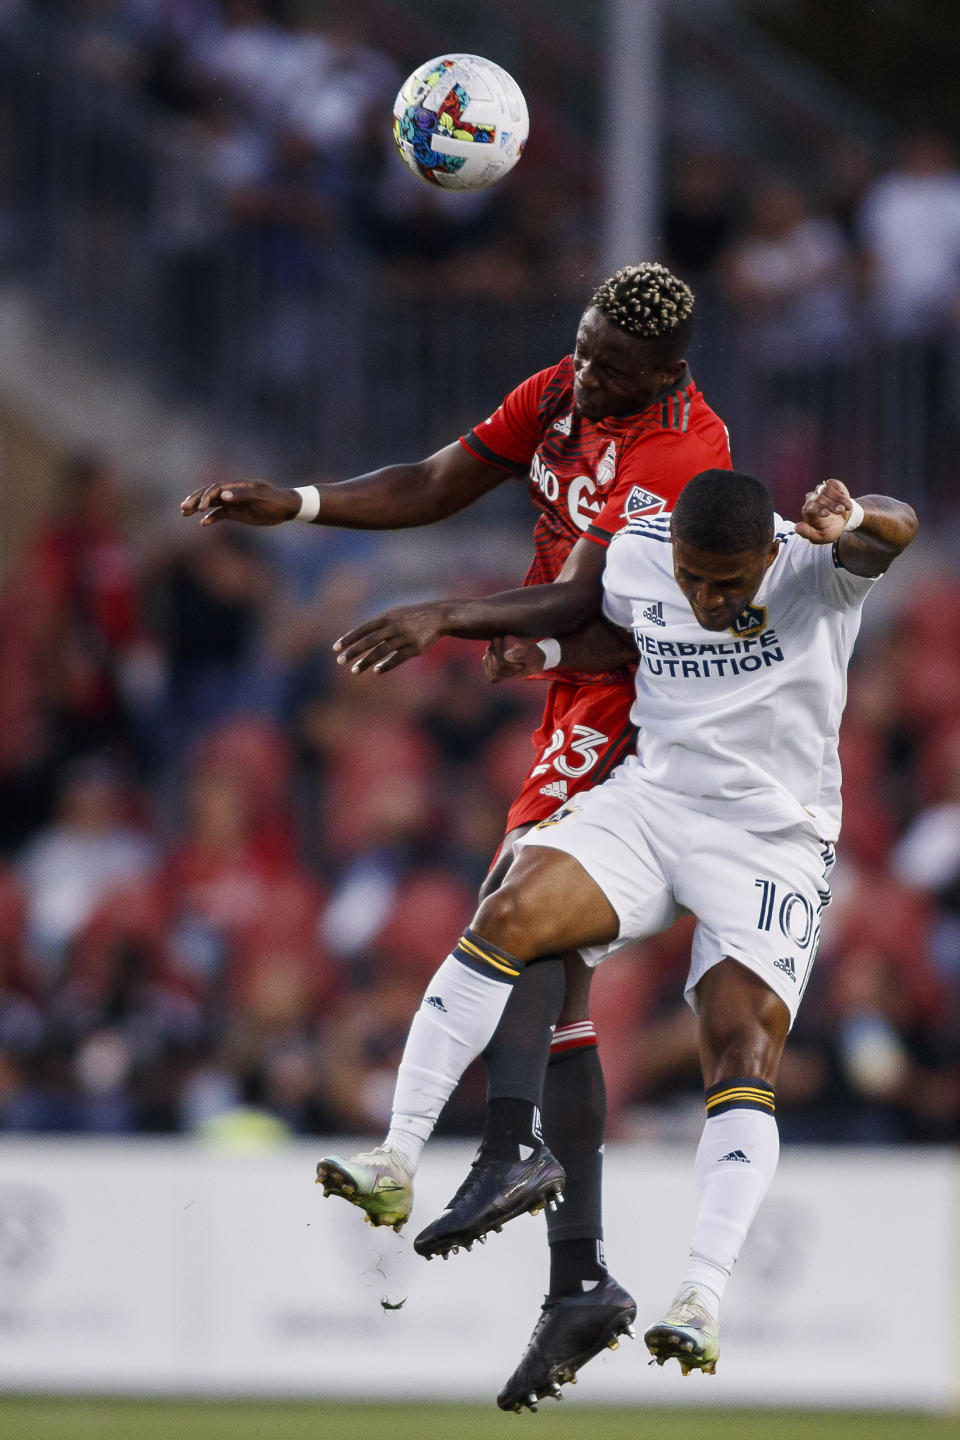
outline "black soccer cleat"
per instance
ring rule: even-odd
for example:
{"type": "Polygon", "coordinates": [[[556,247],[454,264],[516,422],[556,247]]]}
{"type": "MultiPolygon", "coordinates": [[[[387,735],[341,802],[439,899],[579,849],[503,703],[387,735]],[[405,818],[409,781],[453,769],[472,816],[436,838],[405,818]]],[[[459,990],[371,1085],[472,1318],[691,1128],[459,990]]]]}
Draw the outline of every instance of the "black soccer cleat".
{"type": "Polygon", "coordinates": [[[546,1298],[539,1319],[519,1365],[507,1381],[497,1398],[499,1409],[520,1413],[525,1406],[535,1412],[540,1400],[548,1396],[561,1399],[560,1385],[575,1382],[578,1370],[605,1348],[617,1349],[619,1335],[626,1334],[634,1338],[632,1324],[636,1316],[636,1305],[631,1295],[608,1274],[594,1290],[584,1294],[546,1298]]]}
{"type": "Polygon", "coordinates": [[[546,1205],[554,1209],[561,1201],[566,1172],[545,1145],[540,1145],[527,1160],[487,1159],[479,1152],[467,1176],[441,1215],[416,1236],[414,1251],[430,1260],[434,1255],[447,1256],[482,1240],[490,1230],[499,1231],[505,1223],[524,1213],[536,1214],[546,1205]]]}

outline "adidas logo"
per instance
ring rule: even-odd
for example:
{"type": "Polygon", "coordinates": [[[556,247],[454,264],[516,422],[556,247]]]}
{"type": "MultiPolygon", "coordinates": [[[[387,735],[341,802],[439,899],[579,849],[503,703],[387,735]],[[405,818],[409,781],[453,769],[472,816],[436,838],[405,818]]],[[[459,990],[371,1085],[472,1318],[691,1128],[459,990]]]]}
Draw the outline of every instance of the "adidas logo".
{"type": "Polygon", "coordinates": [[[662,602],[656,601],[642,612],[642,618],[646,619],[659,626],[665,626],[666,622],[663,616],[663,607],[662,602]]]}
{"type": "Polygon", "coordinates": [[[744,1163],[750,1163],[749,1159],[742,1150],[736,1149],[721,1157],[720,1162],[732,1161],[744,1163]]]}
{"type": "Polygon", "coordinates": [[[439,995],[431,995],[426,998],[425,1004],[447,1014],[445,1003],[439,995]]]}
{"type": "Polygon", "coordinates": [[[560,800],[566,800],[568,797],[568,786],[565,780],[561,779],[550,783],[542,787],[539,793],[542,795],[560,800]]]}
{"type": "Polygon", "coordinates": [[[552,429],[564,435],[569,436],[571,432],[572,418],[572,412],[554,422],[552,429]]]}
{"type": "Polygon", "coordinates": [[[775,967],[781,970],[796,983],[796,972],[794,958],[791,956],[778,958],[774,963],[775,967]]]}

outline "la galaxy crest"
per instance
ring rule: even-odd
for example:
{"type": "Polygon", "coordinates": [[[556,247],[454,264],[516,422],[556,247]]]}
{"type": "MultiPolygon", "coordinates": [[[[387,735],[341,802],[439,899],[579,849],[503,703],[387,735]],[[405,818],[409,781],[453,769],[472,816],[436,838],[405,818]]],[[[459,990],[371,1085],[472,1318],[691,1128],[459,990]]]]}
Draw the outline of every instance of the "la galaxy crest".
{"type": "Polygon", "coordinates": [[[751,604],[746,606],[734,620],[729,628],[738,638],[751,638],[760,634],[766,627],[766,607],[751,604]]]}
{"type": "Polygon", "coordinates": [[[578,812],[581,807],[576,804],[571,802],[561,807],[555,811],[545,819],[539,822],[534,828],[539,829],[545,829],[551,827],[571,815],[578,812]]]}

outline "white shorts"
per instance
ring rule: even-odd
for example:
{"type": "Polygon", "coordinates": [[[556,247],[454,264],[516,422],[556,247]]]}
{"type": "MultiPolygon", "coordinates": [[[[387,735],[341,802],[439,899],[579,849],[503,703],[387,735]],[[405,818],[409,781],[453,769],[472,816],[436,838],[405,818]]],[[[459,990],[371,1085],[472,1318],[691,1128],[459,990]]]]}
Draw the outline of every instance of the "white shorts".
{"type": "Polygon", "coordinates": [[[802,824],[768,833],[746,831],[727,821],[696,811],[638,775],[629,762],[596,789],[583,794],[527,833],[517,844],[561,850],[575,858],[604,893],[618,915],[620,929],[616,943],[579,949],[586,963],[593,966],[624,945],[663,931],[681,914],[692,913],[697,920],[684,998],[696,1010],[695,987],[705,971],[728,956],[760,976],[787,1005],[792,1026],[817,954],[823,910],[830,900],[828,876],[835,859],[833,847],[802,824]]]}

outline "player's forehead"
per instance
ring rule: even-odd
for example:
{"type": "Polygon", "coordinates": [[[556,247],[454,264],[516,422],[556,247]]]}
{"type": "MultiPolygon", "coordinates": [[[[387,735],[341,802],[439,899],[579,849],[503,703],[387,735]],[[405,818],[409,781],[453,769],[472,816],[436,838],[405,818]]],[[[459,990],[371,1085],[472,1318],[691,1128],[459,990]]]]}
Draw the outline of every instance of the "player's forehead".
{"type": "Polygon", "coordinates": [[[611,322],[595,306],[588,306],[581,317],[577,331],[576,342],[578,351],[589,351],[591,356],[602,356],[606,359],[634,368],[642,368],[650,359],[652,346],[649,341],[629,334],[611,322]]]}
{"type": "Polygon", "coordinates": [[[763,565],[767,552],[767,548],[730,553],[705,550],[673,536],[672,540],[674,565],[688,576],[716,583],[741,579],[752,574],[754,570],[763,565]]]}

